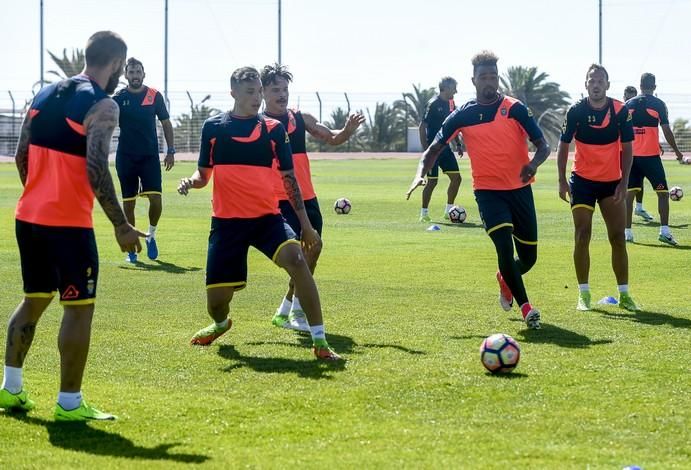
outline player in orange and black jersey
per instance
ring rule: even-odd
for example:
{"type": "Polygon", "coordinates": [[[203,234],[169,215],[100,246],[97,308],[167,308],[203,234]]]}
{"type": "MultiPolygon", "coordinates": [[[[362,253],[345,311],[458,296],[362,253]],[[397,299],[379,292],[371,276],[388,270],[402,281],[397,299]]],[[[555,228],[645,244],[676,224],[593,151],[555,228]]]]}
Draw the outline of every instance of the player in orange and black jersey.
{"type": "Polygon", "coordinates": [[[499,94],[498,59],[492,52],[484,51],[473,57],[473,83],[476,89],[476,99],[469,101],[448,116],[431,144],[423,154],[415,177],[407,193],[408,199],[417,186],[425,185],[425,178],[437,157],[459,133],[463,136],[470,162],[475,196],[484,226],[496,249],[499,269],[496,275],[500,288],[499,301],[502,308],[507,311],[511,310],[514,297],[519,305],[522,316],[529,328],[540,329],[540,313],[529,301],[522,276],[530,270],[537,260],[537,222],[531,186],[538,167],[549,157],[550,150],[529,109],[518,100],[499,94]],[[537,148],[534,158],[529,158],[527,137],[537,148]],[[517,255],[514,259],[514,244],[517,255]]]}
{"type": "MultiPolygon", "coordinates": [[[[460,188],[462,178],[460,174],[459,166],[450,146],[446,146],[443,150],[427,176],[427,183],[423,189],[420,217],[421,222],[431,222],[428,208],[433,192],[438,182],[439,167],[449,178],[449,186],[447,192],[447,201],[443,219],[449,220],[448,212],[453,207],[460,188]]],[[[419,137],[424,150],[432,143],[436,135],[441,128],[444,121],[456,108],[453,98],[457,91],[457,81],[451,77],[443,77],[439,84],[439,94],[427,104],[425,114],[419,125],[419,137]]],[[[462,157],[462,152],[460,142],[454,141],[454,145],[462,157]]]]}
{"type": "MultiPolygon", "coordinates": [[[[643,219],[644,221],[649,222],[653,220],[653,217],[647,212],[643,206],[644,188],[641,186],[640,191],[635,191],[635,199],[636,203],[635,214],[643,219]]],[[[629,99],[630,99],[638,95],[638,90],[633,86],[627,86],[624,91],[623,100],[625,104],[629,99]]],[[[660,148],[661,156],[663,152],[661,147],[660,148]]]]}
{"type": "Polygon", "coordinates": [[[191,188],[203,188],[213,177],[212,219],[206,268],[207,308],[214,323],[196,333],[190,342],[197,345],[208,345],[231,328],[232,323],[229,318],[229,305],[235,291],[243,289],[246,285],[248,248],[254,246],[290,275],[300,293],[313,341],[313,352],[319,360],[341,360],[326,341],[319,296],[316,285],[294,232],[285,222],[279,210],[277,198],[272,190],[277,166],[282,175],[286,192],[300,223],[302,244],[306,253],[320,248],[321,240],[308,218],[293,166],[289,137],[280,121],[257,115],[262,102],[262,89],[259,72],[252,67],[243,67],[234,71],[231,77],[231,94],[235,101],[233,110],[210,118],[203,124],[198,168],[191,178],[183,178],[177,190],[185,196],[191,188]]]}
{"type": "Polygon", "coordinates": [[[585,85],[589,95],[569,108],[563,125],[558,154],[559,197],[565,201],[570,201],[575,230],[574,263],[579,286],[578,310],[586,311],[591,309],[591,296],[589,284],[589,271],[590,265],[589,246],[591,237],[593,213],[597,202],[605,222],[612,251],[612,265],[619,291],[619,306],[634,312],[638,308],[629,294],[628,285],[628,259],[624,231],[626,219],[625,202],[632,157],[633,130],[630,115],[624,103],[606,96],[609,86],[609,80],[606,68],[593,63],[587,71],[585,85]],[[566,168],[570,143],[575,136],[575,157],[571,178],[567,184],[566,168]]]}
{"type": "Polygon", "coordinates": [[[658,197],[658,208],[660,216],[660,226],[659,241],[674,246],[678,244],[669,230],[669,191],[663,166],[660,156],[659,134],[658,127],[662,127],[665,138],[674,151],[679,162],[683,164],[684,158],[677,145],[672,131],[669,124],[667,108],[664,102],[652,94],[656,88],[655,77],[652,73],[644,73],[640,80],[641,94],[627,101],[626,106],[631,111],[635,137],[633,145],[633,161],[629,183],[629,193],[627,197],[627,209],[626,240],[632,243],[634,239],[631,227],[634,195],[643,188],[643,179],[647,177],[658,197]]]}
{"type": "MultiPolygon", "coordinates": [[[[359,113],[350,114],[343,129],[331,130],[309,113],[288,109],[289,85],[292,80],[292,75],[285,66],[278,64],[264,66],[261,75],[262,84],[264,88],[265,116],[280,121],[288,132],[296,176],[304,202],[306,213],[314,229],[321,235],[323,223],[317,196],[312,181],[309,158],[306,151],[306,132],[329,145],[336,146],[347,141],[364,121],[364,116],[359,113]]],[[[291,279],[287,292],[271,320],[274,325],[295,330],[310,331],[298,295],[294,295],[294,287],[291,279]]],[[[279,201],[279,206],[283,216],[300,239],[301,235],[300,223],[286,192],[281,175],[277,168],[274,181],[274,191],[279,201]]],[[[321,251],[315,249],[305,254],[307,263],[313,274],[321,251]]]]}
{"type": "Polygon", "coordinates": [[[91,407],[81,397],[81,386],[88,353],[99,271],[97,250],[92,221],[93,201],[95,196],[115,228],[116,240],[123,251],[142,250],[137,236],[145,236],[129,224],[118,202],[108,167],[110,140],[118,119],[118,106],[108,95],[113,93],[123,70],[127,47],[121,36],[109,31],[100,31],[90,37],[85,50],[86,67],[83,73],[43,88],[34,99],[24,121],[15,158],[23,188],[16,210],[16,235],[19,248],[25,297],[11,316],[8,327],[3,385],[0,391],[0,409],[29,411],[35,406],[23,389],[22,367],[33,340],[37,323],[57,292],[64,311],[58,341],[60,356],[60,390],[54,414],[57,421],[113,420],[113,416],[91,407]]]}

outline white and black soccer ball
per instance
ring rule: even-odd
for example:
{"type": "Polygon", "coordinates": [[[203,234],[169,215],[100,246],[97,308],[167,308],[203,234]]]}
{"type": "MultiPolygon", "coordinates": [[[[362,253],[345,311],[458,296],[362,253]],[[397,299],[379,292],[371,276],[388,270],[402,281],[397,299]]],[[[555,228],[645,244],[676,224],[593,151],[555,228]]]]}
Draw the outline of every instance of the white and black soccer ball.
{"type": "Polygon", "coordinates": [[[467,216],[466,210],[462,206],[458,206],[454,205],[448,212],[449,218],[453,223],[462,223],[466,220],[467,216]]]}
{"type": "Polygon", "coordinates": [[[518,364],[520,357],[520,346],[511,336],[504,334],[493,334],[485,339],[480,346],[481,360],[484,367],[492,373],[507,373],[512,371],[518,364]]]}
{"type": "Polygon", "coordinates": [[[671,200],[674,201],[678,201],[682,199],[684,194],[682,188],[678,186],[673,186],[669,191],[669,195],[671,200]]]}
{"type": "Polygon", "coordinates": [[[334,206],[334,210],[336,214],[343,215],[348,214],[351,210],[352,206],[350,201],[346,198],[340,198],[335,201],[334,206]]]}

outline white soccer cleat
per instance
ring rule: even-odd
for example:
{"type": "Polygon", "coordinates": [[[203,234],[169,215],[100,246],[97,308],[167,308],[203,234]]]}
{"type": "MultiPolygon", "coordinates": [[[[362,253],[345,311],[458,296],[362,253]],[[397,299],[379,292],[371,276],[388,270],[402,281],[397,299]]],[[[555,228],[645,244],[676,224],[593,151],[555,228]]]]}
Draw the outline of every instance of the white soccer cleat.
{"type": "Polygon", "coordinates": [[[289,329],[296,330],[294,331],[310,332],[310,328],[305,315],[304,311],[300,310],[291,310],[288,317],[288,322],[282,327],[289,329]]]}

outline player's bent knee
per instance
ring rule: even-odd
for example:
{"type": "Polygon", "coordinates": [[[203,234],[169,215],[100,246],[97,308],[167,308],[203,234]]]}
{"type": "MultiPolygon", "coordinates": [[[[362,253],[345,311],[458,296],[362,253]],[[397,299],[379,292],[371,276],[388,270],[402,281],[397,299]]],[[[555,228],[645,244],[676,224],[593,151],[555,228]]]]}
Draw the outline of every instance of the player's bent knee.
{"type": "Polygon", "coordinates": [[[283,247],[276,259],[276,264],[280,267],[286,270],[289,274],[293,274],[302,268],[307,268],[305,255],[299,245],[295,244],[291,244],[283,247]]]}

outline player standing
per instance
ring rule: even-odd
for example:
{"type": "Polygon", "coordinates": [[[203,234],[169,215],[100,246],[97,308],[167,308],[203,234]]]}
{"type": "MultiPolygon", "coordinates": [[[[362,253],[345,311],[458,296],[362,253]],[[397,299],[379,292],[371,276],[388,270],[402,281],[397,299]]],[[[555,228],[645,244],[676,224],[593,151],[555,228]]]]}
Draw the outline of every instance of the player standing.
{"type": "Polygon", "coordinates": [[[531,185],[538,168],[549,155],[550,149],[528,108],[519,101],[499,93],[498,58],[492,52],[484,51],[472,57],[473,75],[472,82],[476,89],[476,99],[467,102],[448,117],[427,150],[423,153],[417,173],[407,193],[408,199],[417,186],[425,185],[425,177],[434,164],[437,157],[458,134],[462,134],[471,164],[474,193],[484,226],[496,249],[499,269],[496,275],[500,288],[499,300],[503,310],[510,311],[515,297],[520,307],[521,313],[528,327],[532,329],[540,329],[540,312],[530,304],[522,276],[530,270],[537,260],[537,222],[531,185]],[[537,148],[535,155],[529,159],[527,136],[537,148]],[[514,259],[514,244],[518,257],[514,259]]]}
{"type": "MultiPolygon", "coordinates": [[[[158,257],[158,249],[155,237],[156,229],[162,213],[162,192],[161,165],[159,158],[158,138],[156,128],[156,117],[161,123],[167,146],[167,150],[164,163],[167,172],[174,166],[174,136],[173,129],[163,96],[156,89],[143,85],[145,74],[142,62],[134,58],[128,58],[125,70],[125,75],[129,86],[119,91],[114,97],[120,109],[119,127],[120,133],[116,156],[116,168],[121,187],[124,210],[129,222],[135,225],[135,209],[137,197],[147,197],[149,201],[149,227],[146,242],[148,258],[154,260],[158,257]]],[[[137,262],[137,253],[129,252],[126,260],[133,263],[137,262]]]]}
{"type": "MultiPolygon", "coordinates": [[[[653,220],[653,218],[644,208],[643,206],[644,188],[642,184],[640,190],[635,192],[636,208],[635,206],[634,214],[642,218],[644,221],[649,222],[653,220]]],[[[625,102],[634,97],[638,94],[637,89],[633,86],[627,86],[624,91],[623,98],[625,102]]]]}
{"type": "Polygon", "coordinates": [[[111,420],[116,418],[90,406],[82,399],[81,385],[88,352],[98,277],[98,257],[92,219],[94,195],[114,226],[116,240],[123,251],[140,251],[139,233],[129,224],[118,202],[108,167],[110,141],[118,119],[118,105],[108,97],[115,90],[125,62],[127,47],[121,36],[109,31],[100,31],[90,37],[85,50],[86,67],[83,73],[43,88],[34,99],[24,121],[15,158],[24,189],[16,209],[16,233],[20,254],[25,296],[9,320],[3,383],[0,392],[0,408],[25,411],[33,410],[34,404],[23,388],[23,364],[32,343],[37,323],[57,292],[64,310],[58,341],[61,362],[60,389],[54,414],[57,421],[111,420]]]}
{"type": "Polygon", "coordinates": [[[230,302],[235,292],[246,287],[248,248],[254,246],[290,275],[301,295],[313,342],[313,352],[319,360],[341,360],[329,346],[326,340],[318,291],[294,232],[285,222],[279,211],[277,198],[272,190],[275,176],[275,160],[282,176],[286,192],[301,226],[302,242],[306,252],[320,248],[320,237],[310,223],[293,167],[289,138],[282,124],[276,120],[259,116],[258,112],[262,102],[262,88],[259,72],[252,67],[243,67],[234,71],[231,77],[231,94],[235,101],[233,110],[207,119],[203,126],[198,168],[191,178],[183,178],[177,190],[185,196],[190,188],[203,188],[213,176],[213,211],[206,269],[207,309],[214,323],[196,333],[190,342],[196,345],[208,345],[231,328],[232,323],[228,316],[230,302]]]}
{"type": "MultiPolygon", "coordinates": [[[[272,64],[264,67],[261,73],[261,79],[264,90],[265,116],[280,121],[286,129],[289,135],[295,173],[304,201],[305,210],[312,226],[321,238],[323,222],[317,197],[312,181],[309,158],[306,151],[306,132],[331,146],[337,146],[347,141],[364,121],[364,115],[357,113],[351,114],[342,129],[336,130],[330,129],[320,122],[311,114],[287,108],[289,97],[289,85],[293,77],[284,65],[272,64]]],[[[291,278],[287,292],[272,319],[273,325],[301,331],[310,331],[298,296],[294,292],[294,286],[291,278]]],[[[288,197],[280,173],[277,169],[274,185],[274,189],[282,215],[300,239],[301,235],[300,222],[288,197]]],[[[314,273],[320,253],[320,248],[305,254],[310,271],[314,273]]]]}
{"type": "Polygon", "coordinates": [[[629,294],[628,283],[628,258],[624,233],[626,218],[626,195],[632,156],[633,129],[630,115],[624,103],[606,96],[609,86],[608,73],[602,65],[592,64],[587,71],[585,86],[589,95],[570,107],[563,125],[558,152],[559,197],[565,201],[570,202],[575,231],[575,242],[573,256],[579,288],[578,310],[586,311],[591,309],[591,296],[589,284],[590,257],[589,248],[595,204],[598,203],[605,223],[612,252],[612,266],[618,286],[619,296],[619,307],[635,312],[639,309],[629,294]],[[566,168],[570,143],[575,136],[575,157],[571,177],[567,184],[566,168]]]}

